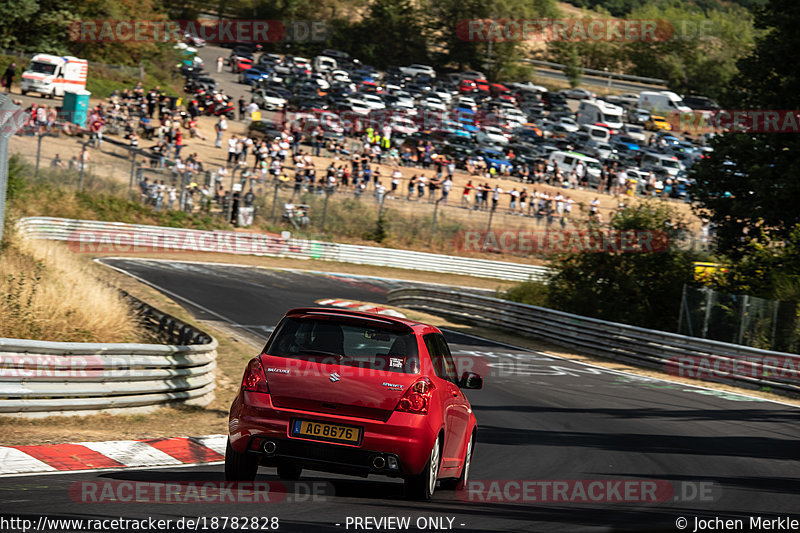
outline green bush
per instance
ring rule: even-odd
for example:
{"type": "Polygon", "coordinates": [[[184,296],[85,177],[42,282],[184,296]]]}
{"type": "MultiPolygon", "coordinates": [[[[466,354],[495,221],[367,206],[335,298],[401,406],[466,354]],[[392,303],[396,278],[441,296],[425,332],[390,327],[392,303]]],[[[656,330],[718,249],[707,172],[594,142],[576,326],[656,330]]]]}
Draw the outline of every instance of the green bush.
{"type": "Polygon", "coordinates": [[[537,281],[527,281],[515,285],[505,291],[499,293],[498,297],[515,302],[542,307],[549,307],[548,291],[548,287],[545,282],[537,281]]]}

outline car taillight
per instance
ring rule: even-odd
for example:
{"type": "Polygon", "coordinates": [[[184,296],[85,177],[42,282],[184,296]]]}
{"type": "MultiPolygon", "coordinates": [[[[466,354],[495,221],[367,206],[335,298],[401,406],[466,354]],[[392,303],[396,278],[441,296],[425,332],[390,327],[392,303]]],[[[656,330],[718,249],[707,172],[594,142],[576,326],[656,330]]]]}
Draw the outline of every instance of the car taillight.
{"type": "Polygon", "coordinates": [[[269,390],[265,374],[259,358],[258,356],[249,362],[243,377],[242,384],[242,390],[254,392],[269,393],[269,390]]]}
{"type": "Polygon", "coordinates": [[[431,381],[427,378],[422,378],[416,382],[409,388],[401,399],[396,409],[399,411],[420,414],[426,414],[430,403],[433,391],[435,387],[431,381]]]}

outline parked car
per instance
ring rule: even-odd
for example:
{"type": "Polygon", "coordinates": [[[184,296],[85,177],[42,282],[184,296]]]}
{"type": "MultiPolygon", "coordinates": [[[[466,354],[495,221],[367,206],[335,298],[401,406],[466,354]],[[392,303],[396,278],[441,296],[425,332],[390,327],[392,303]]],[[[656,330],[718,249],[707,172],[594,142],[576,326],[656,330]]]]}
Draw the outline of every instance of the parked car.
{"type": "Polygon", "coordinates": [[[665,117],[656,115],[651,115],[649,119],[645,123],[645,128],[652,131],[657,131],[661,130],[670,131],[672,130],[672,125],[667,121],[665,117]]]}
{"type": "Polygon", "coordinates": [[[281,96],[277,91],[265,89],[258,89],[253,92],[252,101],[258,105],[260,109],[271,110],[279,110],[284,108],[287,103],[287,99],[281,96]]]}
{"type": "Polygon", "coordinates": [[[411,77],[415,77],[419,75],[424,75],[432,78],[436,78],[436,73],[434,68],[430,66],[421,64],[414,64],[404,67],[399,67],[399,70],[402,75],[411,77]]]}
{"type": "Polygon", "coordinates": [[[574,99],[579,100],[590,99],[595,98],[596,95],[590,91],[580,88],[572,88],[561,91],[564,96],[569,99],[574,99]]]}

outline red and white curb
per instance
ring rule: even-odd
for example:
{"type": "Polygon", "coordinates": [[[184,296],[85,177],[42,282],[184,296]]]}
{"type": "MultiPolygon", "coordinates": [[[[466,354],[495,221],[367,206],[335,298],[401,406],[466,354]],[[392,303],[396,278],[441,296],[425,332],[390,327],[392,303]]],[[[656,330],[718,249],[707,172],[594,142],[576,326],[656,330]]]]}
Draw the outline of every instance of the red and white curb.
{"type": "Polygon", "coordinates": [[[209,435],[198,437],[186,437],[98,442],[89,442],[40,445],[0,446],[0,476],[106,469],[116,469],[199,464],[216,462],[224,460],[227,439],[227,435],[209,435]]]}
{"type": "Polygon", "coordinates": [[[359,311],[380,314],[402,318],[407,318],[404,314],[394,310],[368,303],[337,299],[322,299],[315,302],[316,304],[336,307],[347,308],[359,311]]]}

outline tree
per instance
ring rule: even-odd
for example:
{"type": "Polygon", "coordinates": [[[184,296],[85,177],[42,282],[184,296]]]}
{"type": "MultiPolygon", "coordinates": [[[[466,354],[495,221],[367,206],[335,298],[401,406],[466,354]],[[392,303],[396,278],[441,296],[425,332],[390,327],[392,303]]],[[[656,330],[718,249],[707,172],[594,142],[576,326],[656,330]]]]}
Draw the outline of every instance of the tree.
{"type": "Polygon", "coordinates": [[[391,65],[403,65],[416,62],[423,63],[427,61],[428,49],[421,12],[415,7],[411,0],[373,0],[366,17],[352,28],[355,47],[351,53],[366,63],[381,68],[391,65]]]}
{"type": "Polygon", "coordinates": [[[652,40],[634,40],[622,43],[622,60],[631,66],[627,72],[637,75],[665,79],[670,88],[681,93],[691,93],[719,97],[729,85],[737,71],[736,62],[751,51],[754,41],[752,16],[746,9],[736,6],[731,6],[705,11],[688,4],[647,4],[633,10],[628,18],[636,20],[664,21],[656,32],[656,38],[652,40]]]}
{"type": "MultiPolygon", "coordinates": [[[[671,244],[665,251],[645,252],[618,251],[569,253],[558,256],[552,263],[555,273],[548,283],[548,303],[560,310],[601,319],[666,330],[671,329],[672,323],[678,316],[683,285],[692,282],[694,254],[671,244]]],[[[674,244],[685,229],[683,221],[664,203],[650,201],[636,204],[619,212],[609,224],[611,231],[647,231],[674,244]]],[[[599,230],[595,225],[590,225],[587,230],[599,230]]]]}
{"type": "Polygon", "coordinates": [[[569,53],[564,73],[568,80],[571,88],[575,88],[580,85],[582,78],[582,71],[580,67],[580,59],[576,48],[572,47],[569,53]]]}
{"type": "Polygon", "coordinates": [[[488,49],[488,30],[492,22],[538,18],[552,18],[560,15],[555,0],[453,0],[428,0],[425,10],[430,45],[438,64],[454,66],[460,70],[471,69],[483,71],[493,80],[499,79],[517,69],[519,60],[531,54],[529,43],[511,39],[493,38],[490,62],[487,65],[488,49]],[[478,37],[472,36],[466,30],[469,21],[483,20],[486,24],[485,29],[478,37]]]}
{"type": "MultiPolygon", "coordinates": [[[[764,245],[785,240],[800,222],[800,156],[800,139],[796,133],[774,133],[732,132],[715,137],[711,144],[715,151],[692,168],[691,176],[696,182],[693,191],[697,212],[710,218],[716,226],[719,251],[735,260],[747,254],[750,242],[754,240],[764,245]]],[[[800,108],[800,73],[789,60],[800,47],[800,34],[796,31],[800,23],[800,4],[792,0],[772,0],[768,7],[758,11],[755,18],[756,26],[765,31],[752,54],[738,63],[739,72],[730,85],[731,89],[724,95],[723,102],[729,109],[756,110],[795,110],[800,108]]]]}

